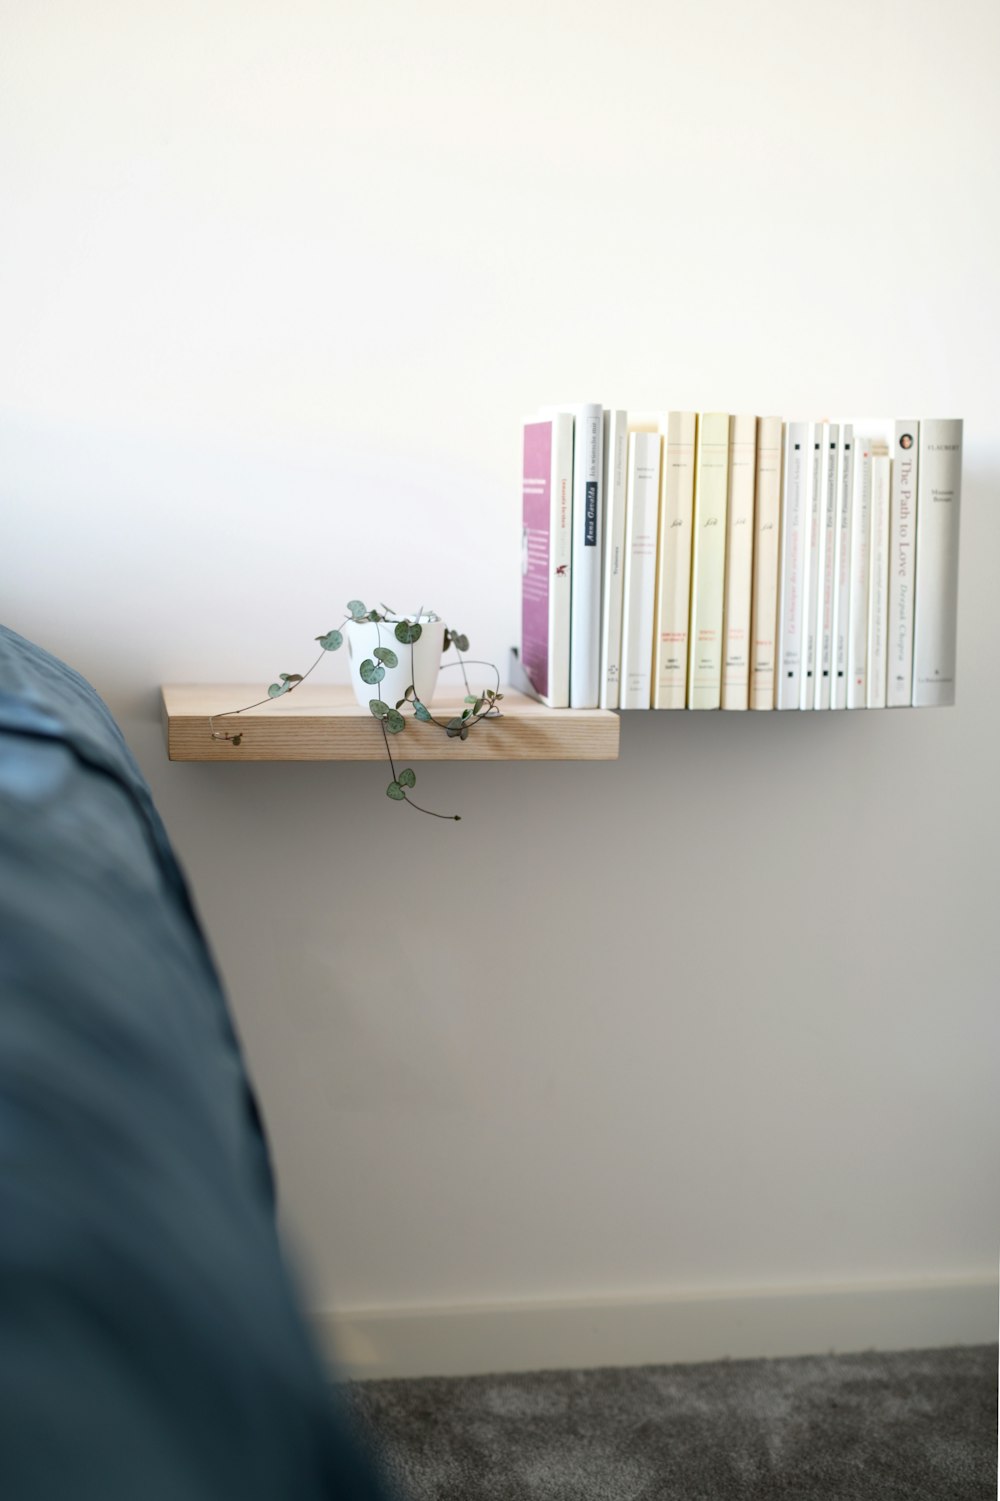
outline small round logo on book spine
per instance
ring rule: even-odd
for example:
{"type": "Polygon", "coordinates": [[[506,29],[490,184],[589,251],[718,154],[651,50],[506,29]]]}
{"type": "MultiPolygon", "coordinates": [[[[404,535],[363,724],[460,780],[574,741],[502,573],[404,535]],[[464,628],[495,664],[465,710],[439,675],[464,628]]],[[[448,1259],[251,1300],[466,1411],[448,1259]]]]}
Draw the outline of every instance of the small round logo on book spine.
{"type": "Polygon", "coordinates": [[[910,450],[913,446],[914,440],[912,434],[908,433],[904,433],[899,440],[899,446],[905,450],[910,450]]]}

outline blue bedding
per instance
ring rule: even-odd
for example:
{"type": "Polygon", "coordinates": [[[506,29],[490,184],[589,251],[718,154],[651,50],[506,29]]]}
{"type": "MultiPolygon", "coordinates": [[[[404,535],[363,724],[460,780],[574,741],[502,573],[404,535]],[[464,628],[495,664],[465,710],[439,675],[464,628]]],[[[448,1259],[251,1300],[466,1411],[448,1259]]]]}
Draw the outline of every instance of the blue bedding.
{"type": "Polygon", "coordinates": [[[268,1154],[257,1107],[211,957],[149,790],[107,708],[78,673],[0,626],[0,1498],[13,1501],[298,1501],[379,1496],[378,1485],[332,1405],[330,1386],[307,1337],[277,1240],[268,1154]]]}

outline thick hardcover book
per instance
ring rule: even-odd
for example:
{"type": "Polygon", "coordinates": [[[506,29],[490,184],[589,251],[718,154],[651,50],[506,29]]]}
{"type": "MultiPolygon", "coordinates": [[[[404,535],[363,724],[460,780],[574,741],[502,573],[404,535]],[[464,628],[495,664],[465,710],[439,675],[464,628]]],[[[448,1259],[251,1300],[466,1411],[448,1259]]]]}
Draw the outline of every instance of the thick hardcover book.
{"type": "Polygon", "coordinates": [[[701,415],[698,426],[694,503],[688,706],[692,709],[719,709],[721,698],[722,649],[728,478],[729,414],[712,413],[701,415]]]}
{"type": "Polygon", "coordinates": [[[587,404],[568,409],[575,419],[573,496],[570,673],[570,706],[577,708],[598,708],[600,696],[600,658],[603,510],[603,411],[599,404],[587,404]]]}
{"type": "Polygon", "coordinates": [[[686,707],[690,600],[694,475],[697,415],[689,412],[669,412],[664,421],[654,639],[653,684],[652,704],[655,709],[682,709],[686,707]]]}
{"type": "Polygon", "coordinates": [[[847,665],[847,709],[864,709],[867,705],[868,618],[871,530],[872,453],[870,440],[859,423],[855,423],[850,556],[850,588],[847,665]]]}
{"type": "Polygon", "coordinates": [[[759,419],[757,438],[753,564],[752,625],[749,699],[750,709],[769,710],[774,708],[782,459],[782,421],[777,416],[759,419]]]}
{"type": "Polygon", "coordinates": [[[622,410],[605,410],[603,414],[603,491],[605,502],[603,557],[600,708],[615,709],[619,707],[622,633],[622,612],[625,550],[627,431],[627,413],[622,410]]]}
{"type": "Polygon", "coordinates": [[[815,423],[812,434],[812,458],[810,483],[804,596],[803,643],[803,657],[800,684],[800,709],[812,711],[815,707],[818,651],[818,626],[817,597],[819,593],[819,576],[821,532],[822,483],[824,472],[823,434],[826,424],[815,423]]]}
{"type": "Polygon", "coordinates": [[[554,709],[569,705],[569,689],[573,442],[573,418],[563,413],[544,419],[524,423],[523,444],[522,611],[521,658],[525,672],[539,697],[554,709]]]}
{"type": "Polygon", "coordinates": [[[947,706],[955,703],[959,534],[963,439],[962,419],[922,419],[919,428],[919,455],[913,672],[913,705],[917,707],[947,706]]]}
{"type": "Polygon", "coordinates": [[[915,556],[917,501],[919,425],[916,419],[900,419],[895,423],[893,456],[890,525],[890,548],[888,608],[887,707],[909,707],[912,700],[912,674],[915,588],[915,556]]]}
{"type": "Polygon", "coordinates": [[[872,457],[871,532],[869,574],[869,596],[866,704],[868,708],[884,708],[886,704],[886,682],[891,476],[891,459],[888,452],[874,450],[872,457]]]}
{"type": "Polygon", "coordinates": [[[841,424],[837,463],[836,490],[836,521],[834,547],[831,688],[830,709],[845,709],[847,704],[847,653],[850,595],[850,547],[853,492],[853,423],[841,424]]]}
{"type": "Polygon", "coordinates": [[[815,424],[810,422],[792,422],[785,425],[779,582],[776,706],[779,710],[799,709],[802,663],[806,633],[804,615],[807,605],[806,573],[808,532],[811,521],[812,500],[811,493],[814,465],[815,424]]]}
{"type": "Polygon", "coordinates": [[[753,560],[753,534],[757,419],[753,416],[733,415],[730,420],[729,463],[724,609],[724,644],[721,707],[726,710],[747,710],[749,701],[749,681],[753,560]]]}
{"type": "Polygon", "coordinates": [[[621,709],[649,709],[651,702],[651,685],[661,458],[662,439],[658,433],[631,432],[628,439],[627,491],[621,709]]]}
{"type": "Polygon", "coordinates": [[[837,511],[837,482],[839,443],[839,425],[824,423],[822,433],[821,448],[822,458],[818,582],[816,605],[817,617],[816,679],[814,705],[817,710],[830,709],[833,672],[833,585],[837,511]]]}

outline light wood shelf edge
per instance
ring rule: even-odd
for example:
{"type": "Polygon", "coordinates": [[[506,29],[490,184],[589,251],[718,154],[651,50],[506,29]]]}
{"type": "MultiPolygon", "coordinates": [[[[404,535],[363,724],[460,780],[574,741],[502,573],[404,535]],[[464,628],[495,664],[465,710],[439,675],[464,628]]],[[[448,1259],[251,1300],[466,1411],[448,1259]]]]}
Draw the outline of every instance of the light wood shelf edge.
{"type": "MultiPolygon", "coordinates": [[[[216,728],[240,729],[242,744],[213,740],[208,717],[253,701],[263,691],[259,685],[164,685],[161,691],[169,760],[189,762],[333,761],[382,761],[386,755],[381,729],[371,714],[359,707],[349,686],[303,683],[295,692],[241,715],[217,721],[216,728]]],[[[408,720],[406,729],[390,742],[400,761],[567,760],[612,760],[618,758],[620,725],[617,714],[604,710],[553,710],[505,686],[501,719],[476,725],[465,742],[447,737],[438,727],[408,720]]],[[[445,699],[432,705],[437,717],[447,718],[461,709],[461,701],[445,699]]]]}

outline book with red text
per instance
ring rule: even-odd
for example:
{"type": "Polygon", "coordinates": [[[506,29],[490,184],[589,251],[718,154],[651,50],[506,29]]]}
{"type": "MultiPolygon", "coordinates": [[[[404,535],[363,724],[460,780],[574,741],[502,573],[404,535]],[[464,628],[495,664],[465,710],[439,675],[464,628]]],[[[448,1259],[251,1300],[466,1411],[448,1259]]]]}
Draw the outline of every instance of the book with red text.
{"type": "Polygon", "coordinates": [[[919,425],[917,419],[899,419],[895,424],[893,457],[890,526],[890,556],[888,602],[887,707],[906,707],[911,705],[914,621],[919,425]]]}
{"type": "Polygon", "coordinates": [[[782,420],[777,417],[759,418],[757,436],[752,607],[752,636],[750,670],[749,707],[754,710],[774,709],[782,460],[782,420]]]}
{"type": "Polygon", "coordinates": [[[688,708],[693,709],[719,709],[721,700],[722,651],[728,478],[729,414],[709,413],[699,416],[695,476],[688,684],[688,708]]]}
{"type": "Polygon", "coordinates": [[[629,432],[628,443],[625,559],[622,655],[622,675],[620,705],[621,709],[650,709],[661,457],[662,440],[659,433],[629,432]]]}
{"type": "Polygon", "coordinates": [[[746,710],[749,705],[749,683],[753,570],[753,537],[757,420],[755,416],[732,415],[730,421],[726,560],[725,573],[723,656],[721,706],[723,710],[746,710]]]}
{"type": "Polygon", "coordinates": [[[661,423],[664,442],[662,460],[652,686],[652,706],[657,709],[682,709],[686,707],[694,477],[697,416],[692,412],[669,412],[661,423]]]}

